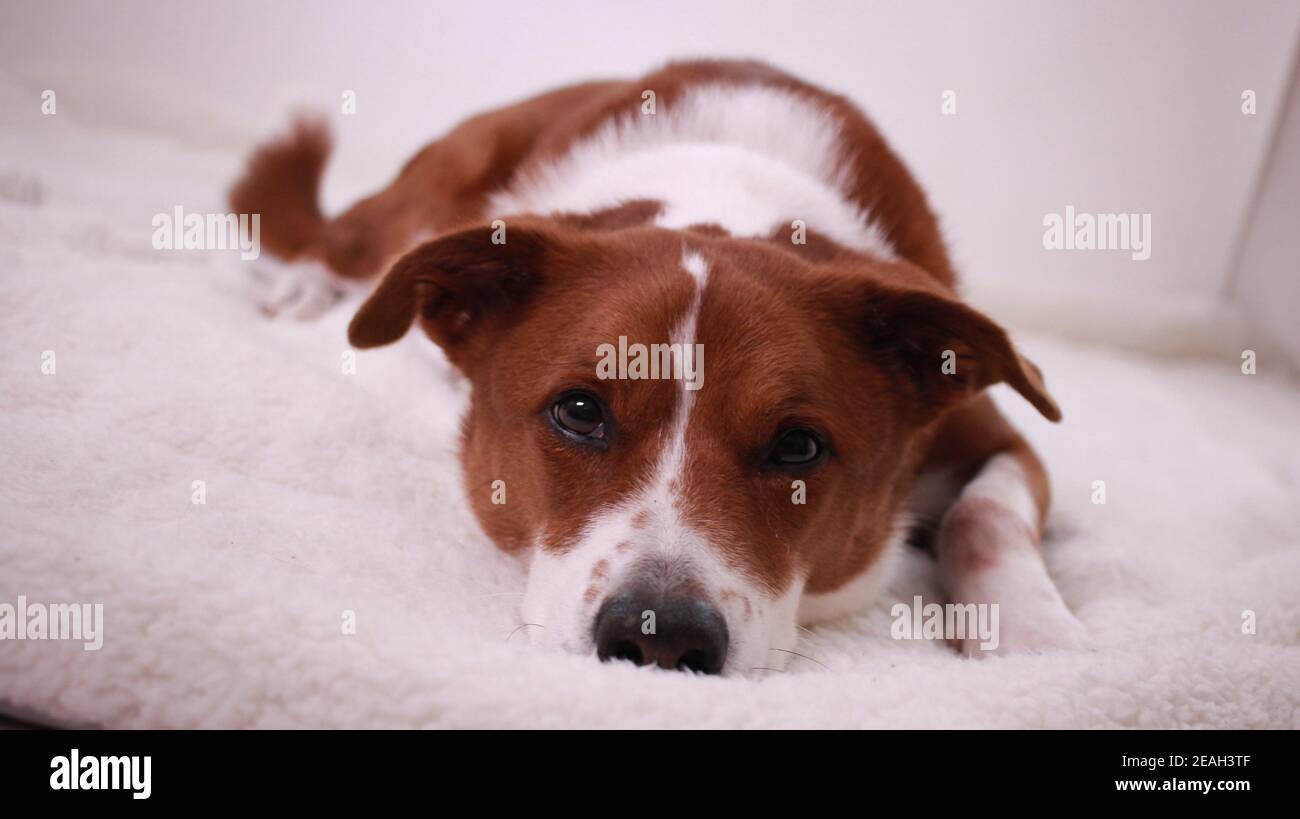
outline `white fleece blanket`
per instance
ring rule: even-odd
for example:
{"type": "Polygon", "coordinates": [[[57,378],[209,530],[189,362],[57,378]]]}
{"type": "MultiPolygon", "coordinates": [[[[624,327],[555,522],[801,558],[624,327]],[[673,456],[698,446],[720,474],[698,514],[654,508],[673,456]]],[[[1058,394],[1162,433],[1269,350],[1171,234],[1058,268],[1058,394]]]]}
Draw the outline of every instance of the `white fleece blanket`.
{"type": "Polygon", "coordinates": [[[0,128],[0,601],[103,603],[103,648],[86,652],[78,642],[0,640],[0,710],[57,725],[261,727],[359,726],[704,727],[1300,727],[1300,442],[1295,385],[1268,375],[1244,376],[1233,349],[1214,361],[1143,357],[1038,334],[1020,336],[1066,411],[1066,423],[1053,428],[1012,397],[999,397],[1045,455],[1056,485],[1046,559],[1066,601],[1089,630],[1091,649],[974,660],[960,658],[941,643],[890,639],[891,603],[936,595],[926,558],[913,554],[889,594],[852,618],[807,632],[789,669],[747,678],[701,678],[539,651],[515,630],[526,567],[496,552],[478,530],[461,494],[454,453],[456,417],[465,393],[422,339],[358,356],[354,375],[343,372],[345,307],[314,323],[275,323],[259,315],[247,293],[247,267],[232,254],[160,252],[150,247],[152,215],[173,210],[218,211],[239,157],[190,151],[159,140],[98,134],[31,119],[0,128]],[[1097,480],[1106,481],[1106,504],[1092,503],[1097,480]],[[55,374],[42,373],[45,351],[54,352],[55,374]],[[205,504],[194,504],[195,481],[204,481],[205,504]],[[1242,633],[1248,609],[1257,633],[1242,633]]]}

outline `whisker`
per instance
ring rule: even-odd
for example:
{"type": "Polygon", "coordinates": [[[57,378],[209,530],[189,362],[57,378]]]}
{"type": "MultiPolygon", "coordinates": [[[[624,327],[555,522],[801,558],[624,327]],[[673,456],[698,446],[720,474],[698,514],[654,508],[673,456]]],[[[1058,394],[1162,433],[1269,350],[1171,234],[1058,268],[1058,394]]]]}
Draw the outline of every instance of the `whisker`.
{"type": "Polygon", "coordinates": [[[778,648],[770,648],[769,651],[777,651],[793,655],[807,660],[816,664],[829,671],[831,669],[823,663],[807,655],[795,651],[778,648]]]}
{"type": "Polygon", "coordinates": [[[779,673],[787,673],[783,670],[769,667],[755,667],[750,669],[752,671],[765,671],[779,673]]]}
{"type": "Polygon", "coordinates": [[[815,648],[818,644],[820,638],[819,634],[811,629],[800,625],[796,625],[797,630],[798,629],[806,635],[802,640],[807,642],[815,648]]]}
{"type": "Polygon", "coordinates": [[[544,625],[531,623],[523,623],[510,632],[510,633],[505,640],[507,642],[520,630],[527,627],[532,627],[545,628],[544,625]]]}

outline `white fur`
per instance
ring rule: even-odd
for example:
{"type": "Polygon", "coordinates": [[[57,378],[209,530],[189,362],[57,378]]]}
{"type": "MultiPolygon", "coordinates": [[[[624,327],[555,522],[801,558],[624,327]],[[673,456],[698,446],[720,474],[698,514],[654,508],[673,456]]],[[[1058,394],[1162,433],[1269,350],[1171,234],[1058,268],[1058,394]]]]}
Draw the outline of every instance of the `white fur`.
{"type": "Polygon", "coordinates": [[[1030,488],[1028,478],[1019,460],[1009,454],[998,454],[988,460],[981,469],[978,475],[961,490],[960,499],[978,498],[993,501],[1006,508],[1029,529],[1036,531],[1041,514],[1030,488]]]}
{"type": "Polygon", "coordinates": [[[981,637],[973,637],[961,641],[961,650],[973,656],[983,656],[988,653],[1033,652],[1059,648],[1073,648],[1087,645],[1087,637],[1083,627],[1069,610],[1047,571],[1036,544],[1030,541],[1009,540],[1002,543],[997,565],[984,571],[951,573],[941,563],[941,574],[945,587],[953,602],[965,604],[997,604],[999,633],[996,637],[996,648],[986,652],[981,646],[981,637]]]}
{"type": "Polygon", "coordinates": [[[708,84],[688,91],[681,99],[651,115],[633,111],[602,126],[596,133],[573,146],[566,155],[525,177],[491,199],[487,214],[589,212],[636,199],[655,199],[665,205],[655,224],[672,229],[712,222],[739,236],[768,236],[778,229],[791,230],[791,220],[802,220],[811,231],[822,233],[848,247],[890,259],[893,254],[886,238],[863,211],[848,198],[840,124],[806,97],[782,89],[708,84]]]}
{"type": "Polygon", "coordinates": [[[342,281],[321,262],[314,260],[287,262],[270,257],[263,257],[250,266],[255,301],[264,314],[277,318],[286,317],[301,320],[317,319],[340,301],[346,294],[342,281]]]}
{"type": "Polygon", "coordinates": [[[875,562],[864,571],[839,588],[827,593],[803,595],[798,608],[797,619],[801,625],[813,625],[860,612],[869,602],[877,598],[881,591],[892,579],[906,543],[906,539],[911,523],[911,515],[903,514],[896,520],[893,533],[875,562]]]}
{"type": "Polygon", "coordinates": [[[699,299],[707,282],[708,270],[707,263],[697,252],[687,251],[683,255],[682,266],[692,277],[696,283],[696,299],[691,308],[691,323],[687,329],[693,339],[698,317],[699,299]]]}

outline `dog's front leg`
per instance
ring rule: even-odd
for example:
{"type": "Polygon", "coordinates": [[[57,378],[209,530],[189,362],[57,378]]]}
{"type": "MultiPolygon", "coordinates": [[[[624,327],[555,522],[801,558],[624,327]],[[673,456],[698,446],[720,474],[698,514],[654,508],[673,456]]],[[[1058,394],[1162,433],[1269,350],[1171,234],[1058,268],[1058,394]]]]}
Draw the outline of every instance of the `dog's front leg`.
{"type": "Polygon", "coordinates": [[[1040,524],[1043,514],[1041,498],[1046,498],[1046,477],[1034,453],[1021,441],[1012,448],[998,453],[986,460],[973,480],[966,484],[941,520],[937,540],[937,555],[942,584],[953,603],[987,606],[983,621],[996,625],[990,638],[970,635],[956,643],[962,652],[976,656],[986,652],[1031,651],[1084,645],[1084,629],[1068,609],[1046,569],[1040,545],[1040,524]]]}

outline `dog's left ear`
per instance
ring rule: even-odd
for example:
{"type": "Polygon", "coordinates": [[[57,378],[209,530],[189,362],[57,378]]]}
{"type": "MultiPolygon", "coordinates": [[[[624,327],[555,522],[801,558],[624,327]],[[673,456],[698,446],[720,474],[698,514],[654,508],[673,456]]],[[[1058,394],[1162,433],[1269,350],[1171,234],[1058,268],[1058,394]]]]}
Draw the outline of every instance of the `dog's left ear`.
{"type": "Polygon", "coordinates": [[[350,344],[360,349],[385,345],[399,340],[418,317],[429,336],[443,348],[452,362],[463,369],[487,341],[492,327],[500,327],[516,316],[543,280],[544,257],[552,248],[554,240],[540,229],[512,225],[504,235],[487,227],[459,231],[422,244],[397,261],[350,322],[348,336],[350,344]]]}
{"type": "Polygon", "coordinates": [[[856,319],[858,331],[864,330],[871,359],[895,370],[915,387],[922,417],[927,419],[996,383],[1006,382],[1050,421],[1059,421],[1063,414],[1047,390],[1039,368],[1018,352],[1003,329],[983,314],[948,296],[926,290],[899,289],[875,284],[859,303],[861,309],[856,319]]]}

